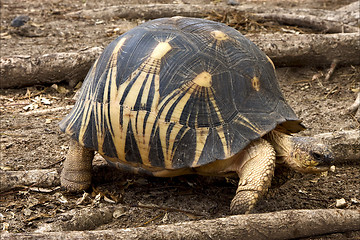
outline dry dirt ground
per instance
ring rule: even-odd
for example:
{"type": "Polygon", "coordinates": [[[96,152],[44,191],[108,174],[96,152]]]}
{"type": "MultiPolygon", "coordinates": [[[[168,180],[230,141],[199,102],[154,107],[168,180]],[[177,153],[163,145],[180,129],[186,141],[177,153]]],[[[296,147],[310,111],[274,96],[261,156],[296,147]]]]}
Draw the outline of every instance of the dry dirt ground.
{"type": "MultiPolygon", "coordinates": [[[[87,228],[98,229],[111,229],[171,223],[199,219],[210,219],[229,215],[229,205],[236,189],[236,180],[232,179],[189,176],[167,179],[124,175],[119,172],[110,174],[107,167],[104,174],[112,175],[109,180],[99,173],[95,179],[94,186],[87,198],[79,204],[82,194],[74,195],[64,193],[57,188],[44,192],[37,192],[25,187],[20,187],[0,194],[0,227],[11,232],[32,232],[44,225],[59,221],[64,222],[72,220],[71,214],[76,215],[87,209],[114,208],[116,213],[110,220],[99,221],[99,225],[87,228]],[[99,193],[103,194],[100,199],[95,196],[99,193]]],[[[73,20],[64,18],[64,14],[69,12],[119,4],[116,0],[96,1],[21,0],[17,1],[3,0],[1,4],[1,56],[26,55],[38,56],[47,53],[73,51],[95,46],[106,46],[119,34],[139,24],[142,20],[126,21],[122,19],[102,20],[73,20]],[[13,31],[10,26],[11,20],[18,15],[28,15],[39,37],[24,36],[13,31]],[[128,26],[118,30],[119,25],[128,26]]],[[[0,169],[5,170],[23,170],[56,168],[60,170],[68,148],[69,138],[59,131],[57,123],[70,111],[65,107],[73,104],[74,89],[70,89],[64,82],[53,86],[36,86],[20,89],[0,89],[1,137],[1,154],[0,169]],[[34,113],[39,110],[58,108],[61,110],[39,114],[34,113]]],[[[360,66],[346,66],[337,68],[329,81],[324,81],[323,76],[318,80],[312,81],[313,74],[326,73],[327,68],[309,68],[278,68],[278,75],[281,86],[289,103],[308,128],[301,134],[308,135],[339,130],[360,129],[360,125],[354,116],[344,114],[344,110],[355,100],[355,95],[352,91],[360,80],[360,66]]],[[[335,208],[336,199],[345,198],[348,209],[360,209],[360,164],[338,164],[335,171],[322,176],[306,175],[290,172],[290,178],[277,171],[268,195],[256,206],[255,212],[268,212],[289,209],[300,209],[335,208]]],[[[291,7],[305,7],[334,9],[352,1],[294,1],[291,7]]],[[[353,238],[360,237],[359,232],[348,235],[334,235],[330,238],[353,238]]],[[[138,1],[136,3],[168,3],[173,1],[138,1]]],[[[282,1],[275,1],[270,4],[281,6],[287,4],[282,1]]],[[[191,3],[212,3],[199,0],[191,3]]],[[[135,1],[121,1],[128,4],[135,1]]]]}

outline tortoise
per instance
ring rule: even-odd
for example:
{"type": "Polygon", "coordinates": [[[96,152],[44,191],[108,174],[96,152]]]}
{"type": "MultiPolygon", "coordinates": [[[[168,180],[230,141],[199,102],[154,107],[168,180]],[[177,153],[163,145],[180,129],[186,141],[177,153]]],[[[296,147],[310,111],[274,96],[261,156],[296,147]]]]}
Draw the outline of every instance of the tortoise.
{"type": "Polygon", "coordinates": [[[304,129],[303,125],[291,108],[286,102],[277,81],[274,64],[258,47],[236,30],[221,23],[202,19],[182,17],[154,19],[138,26],[120,36],[108,45],[93,65],[84,81],[76,103],[72,110],[59,124],[61,129],[72,138],[61,176],[61,185],[68,191],[79,191],[87,189],[91,184],[92,159],[96,150],[108,161],[124,169],[130,169],[136,173],[147,174],[160,177],[171,177],[186,174],[197,174],[213,176],[226,176],[238,173],[239,182],[236,194],[229,207],[233,214],[248,213],[252,210],[260,197],[269,189],[276,162],[283,162],[291,168],[301,172],[319,172],[328,170],[333,161],[332,153],[326,145],[311,137],[298,137],[290,135],[304,129]]]}

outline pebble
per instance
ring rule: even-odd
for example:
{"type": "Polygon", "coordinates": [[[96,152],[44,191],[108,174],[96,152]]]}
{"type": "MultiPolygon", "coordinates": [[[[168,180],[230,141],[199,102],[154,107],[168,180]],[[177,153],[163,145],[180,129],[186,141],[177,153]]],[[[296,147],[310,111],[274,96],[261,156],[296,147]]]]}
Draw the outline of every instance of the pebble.
{"type": "Polygon", "coordinates": [[[116,219],[120,218],[122,216],[126,215],[127,210],[125,209],[127,208],[120,206],[122,207],[117,208],[113,213],[113,217],[116,219]]]}
{"type": "Polygon", "coordinates": [[[335,204],[336,208],[345,208],[347,205],[346,200],[343,198],[339,199],[336,199],[336,206],[335,204]]]}
{"type": "Polygon", "coordinates": [[[30,17],[25,15],[21,15],[16,17],[12,20],[11,25],[13,27],[18,27],[22,26],[31,19],[30,18],[30,17]]]}
{"type": "Polygon", "coordinates": [[[240,4],[238,1],[234,0],[228,0],[227,3],[227,5],[235,6],[240,4]]]}

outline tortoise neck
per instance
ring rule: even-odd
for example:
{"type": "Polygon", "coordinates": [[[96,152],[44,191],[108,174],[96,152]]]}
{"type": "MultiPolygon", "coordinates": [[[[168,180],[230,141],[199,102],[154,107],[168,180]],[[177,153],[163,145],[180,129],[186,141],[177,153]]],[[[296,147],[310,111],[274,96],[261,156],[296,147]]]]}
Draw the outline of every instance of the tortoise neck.
{"type": "Polygon", "coordinates": [[[282,158],[287,157],[292,148],[291,139],[292,135],[291,137],[290,135],[274,130],[267,135],[267,140],[271,143],[274,148],[276,152],[276,156],[282,158]]]}

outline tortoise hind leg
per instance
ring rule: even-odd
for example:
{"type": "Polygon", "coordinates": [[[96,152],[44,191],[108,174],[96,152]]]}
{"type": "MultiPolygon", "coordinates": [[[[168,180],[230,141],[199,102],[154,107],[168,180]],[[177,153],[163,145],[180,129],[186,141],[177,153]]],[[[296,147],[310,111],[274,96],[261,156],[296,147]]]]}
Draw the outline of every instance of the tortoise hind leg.
{"type": "Polygon", "coordinates": [[[263,139],[260,139],[250,144],[248,148],[244,150],[246,158],[239,161],[245,161],[237,171],[240,179],[239,180],[238,188],[235,196],[231,203],[230,208],[232,214],[238,214],[249,213],[253,208],[259,199],[269,188],[274,171],[275,165],[275,151],[269,142],[263,139]]]}
{"type": "Polygon", "coordinates": [[[76,192],[80,191],[85,190],[90,187],[92,174],[91,172],[92,168],[92,162],[94,155],[94,151],[87,149],[82,146],[77,142],[75,140],[71,140],[69,150],[65,160],[63,169],[61,175],[61,186],[66,190],[70,192],[76,192]]]}

